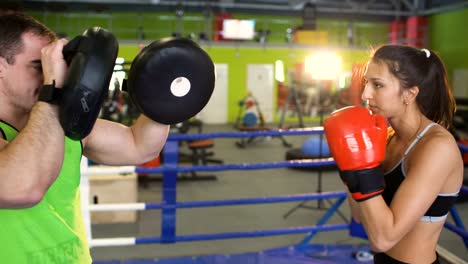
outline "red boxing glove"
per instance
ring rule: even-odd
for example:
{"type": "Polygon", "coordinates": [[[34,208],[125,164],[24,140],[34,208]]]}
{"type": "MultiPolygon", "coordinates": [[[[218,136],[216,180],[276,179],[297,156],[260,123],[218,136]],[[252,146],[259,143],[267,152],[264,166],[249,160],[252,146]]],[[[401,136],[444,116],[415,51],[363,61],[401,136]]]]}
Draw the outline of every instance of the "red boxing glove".
{"type": "Polygon", "coordinates": [[[373,115],[367,108],[360,106],[351,106],[343,108],[332,113],[324,122],[324,129],[331,152],[340,170],[340,176],[347,186],[354,199],[358,201],[363,201],[381,194],[384,188],[384,175],[380,165],[384,158],[387,133],[387,124],[385,118],[379,115],[373,115]]]}

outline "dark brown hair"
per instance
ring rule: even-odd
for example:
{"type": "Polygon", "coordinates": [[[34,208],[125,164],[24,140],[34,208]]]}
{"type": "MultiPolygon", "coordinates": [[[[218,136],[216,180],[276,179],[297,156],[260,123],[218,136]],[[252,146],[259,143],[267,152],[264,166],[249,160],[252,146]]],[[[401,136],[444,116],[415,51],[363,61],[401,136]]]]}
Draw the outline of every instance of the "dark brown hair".
{"type": "Polygon", "coordinates": [[[376,63],[384,63],[388,66],[389,70],[399,81],[402,89],[407,89],[417,86],[419,89],[416,99],[417,104],[422,113],[428,118],[437,123],[447,128],[451,126],[456,107],[455,100],[448,82],[446,69],[441,59],[435,52],[428,49],[418,49],[413,47],[401,45],[385,45],[378,48],[374,53],[371,60],[376,63]]]}
{"type": "Polygon", "coordinates": [[[56,35],[43,24],[32,17],[28,15],[20,13],[14,13],[12,14],[8,14],[0,15],[0,56],[6,59],[9,64],[13,64],[15,56],[22,51],[24,45],[22,41],[22,35],[27,32],[31,32],[39,36],[48,37],[52,41],[56,39],[56,35]]]}

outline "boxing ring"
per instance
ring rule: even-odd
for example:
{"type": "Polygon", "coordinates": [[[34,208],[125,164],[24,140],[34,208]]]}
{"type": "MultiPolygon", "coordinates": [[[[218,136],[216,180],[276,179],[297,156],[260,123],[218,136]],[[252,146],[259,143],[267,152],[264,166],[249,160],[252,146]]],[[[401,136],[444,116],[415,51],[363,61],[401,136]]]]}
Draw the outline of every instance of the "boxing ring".
{"type": "MultiPolygon", "coordinates": [[[[151,263],[210,263],[214,264],[235,263],[269,263],[273,264],[286,263],[373,263],[368,254],[369,250],[368,245],[315,245],[310,243],[317,233],[344,230],[349,230],[350,235],[362,238],[366,238],[361,226],[353,222],[338,224],[328,224],[330,218],[335,215],[346,199],[347,191],[327,192],[219,200],[189,201],[177,202],[177,182],[178,174],[195,171],[211,172],[233,170],[245,171],[284,168],[317,168],[335,165],[332,158],[272,162],[213,165],[179,166],[179,141],[196,140],[220,138],[246,138],[250,137],[315,135],[324,133],[322,127],[297,129],[244,132],[229,132],[194,134],[170,134],[163,150],[164,161],[162,167],[148,168],[129,166],[104,168],[91,166],[83,170],[82,174],[86,175],[126,173],[162,174],[162,202],[156,203],[90,204],[88,212],[161,210],[160,237],[133,237],[93,238],[89,235],[89,247],[129,246],[144,244],[165,244],[198,241],[262,237],[295,234],[305,234],[302,240],[297,244],[287,247],[241,254],[227,255],[223,254],[204,256],[171,258],[156,260],[95,261],[99,264],[113,264],[124,263],[128,264],[151,263]],[[300,202],[325,199],[333,200],[320,217],[315,221],[314,225],[262,230],[186,235],[177,233],[176,226],[176,211],[188,208],[197,208],[264,204],[292,202],[296,201],[300,202]]],[[[447,220],[445,227],[459,236],[468,250],[468,233],[455,205],[450,211],[453,221],[447,220]]],[[[459,145],[462,153],[468,152],[468,146],[459,145]]],[[[468,195],[468,187],[463,185],[461,192],[468,195]]],[[[446,251],[446,258],[458,258],[446,251]]]]}

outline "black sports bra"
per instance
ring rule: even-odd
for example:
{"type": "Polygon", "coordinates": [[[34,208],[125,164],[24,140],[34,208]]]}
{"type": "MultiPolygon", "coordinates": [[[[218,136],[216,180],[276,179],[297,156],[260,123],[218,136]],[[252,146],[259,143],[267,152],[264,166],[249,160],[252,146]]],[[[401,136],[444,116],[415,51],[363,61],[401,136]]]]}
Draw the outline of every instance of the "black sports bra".
{"type": "MultiPolygon", "coordinates": [[[[390,206],[392,200],[397,190],[400,185],[404,180],[406,176],[404,168],[404,161],[406,157],[410,151],[414,146],[424,135],[428,130],[437,123],[431,123],[418,135],[405,152],[402,158],[397,165],[393,168],[387,173],[385,173],[385,180],[386,186],[383,195],[386,204],[390,206]]],[[[432,222],[436,222],[441,221],[445,219],[451,207],[455,202],[457,198],[459,193],[458,192],[454,193],[439,193],[437,197],[420,221],[432,222]]]]}

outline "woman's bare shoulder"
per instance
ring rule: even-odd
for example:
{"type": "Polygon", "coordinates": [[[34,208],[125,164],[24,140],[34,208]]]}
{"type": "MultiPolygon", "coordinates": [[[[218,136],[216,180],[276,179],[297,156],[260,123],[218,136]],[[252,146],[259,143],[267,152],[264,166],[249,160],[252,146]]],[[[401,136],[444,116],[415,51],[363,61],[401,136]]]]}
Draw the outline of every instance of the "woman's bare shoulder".
{"type": "Polygon", "coordinates": [[[440,126],[436,126],[431,129],[423,136],[415,147],[410,156],[412,162],[418,162],[425,163],[427,167],[437,166],[438,164],[442,164],[447,168],[459,166],[462,161],[460,151],[453,135],[446,129],[440,126]]]}

